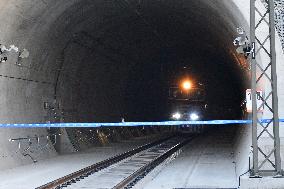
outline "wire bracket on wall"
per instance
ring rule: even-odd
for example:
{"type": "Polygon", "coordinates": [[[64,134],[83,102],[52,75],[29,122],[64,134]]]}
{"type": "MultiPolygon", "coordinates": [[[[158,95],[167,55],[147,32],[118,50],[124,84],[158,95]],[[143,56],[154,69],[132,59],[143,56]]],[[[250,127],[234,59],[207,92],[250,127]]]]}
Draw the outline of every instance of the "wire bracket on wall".
{"type": "Polygon", "coordinates": [[[47,149],[50,145],[50,144],[54,146],[57,142],[58,138],[61,134],[60,133],[58,134],[53,134],[45,136],[38,136],[13,138],[9,139],[10,142],[17,142],[17,151],[16,149],[15,153],[20,153],[21,155],[30,157],[33,162],[36,163],[37,161],[34,156],[34,155],[38,155],[40,153],[45,149],[47,149]],[[39,153],[35,154],[33,154],[37,151],[39,153]]]}
{"type": "Polygon", "coordinates": [[[63,117],[64,113],[62,109],[61,111],[60,104],[56,99],[52,99],[54,100],[50,102],[44,102],[44,104],[43,105],[45,110],[47,111],[46,122],[47,123],[59,122],[63,119],[64,119],[63,117]]]}
{"type": "Polygon", "coordinates": [[[281,168],[280,148],[279,127],[278,107],[277,86],[276,64],[275,43],[275,31],[274,8],[274,0],[265,0],[268,6],[266,7],[260,7],[261,3],[260,0],[250,0],[250,38],[252,46],[251,61],[251,71],[252,79],[251,77],[252,93],[252,135],[253,157],[253,166],[251,172],[251,177],[257,177],[270,176],[279,177],[283,176],[283,172],[281,168]],[[258,111],[264,106],[267,111],[267,115],[271,116],[268,122],[264,123],[261,120],[261,113],[258,111]],[[269,87],[266,88],[266,97],[260,96],[256,91],[265,84],[269,87]],[[263,148],[262,144],[271,144],[272,149],[263,148]],[[262,103],[261,105],[257,105],[257,99],[261,99],[262,103]]]}

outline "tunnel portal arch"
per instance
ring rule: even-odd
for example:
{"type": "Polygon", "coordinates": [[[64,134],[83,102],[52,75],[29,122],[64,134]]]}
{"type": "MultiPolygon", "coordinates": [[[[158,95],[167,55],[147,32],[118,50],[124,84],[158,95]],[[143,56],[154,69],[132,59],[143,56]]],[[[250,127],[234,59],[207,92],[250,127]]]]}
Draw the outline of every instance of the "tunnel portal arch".
{"type": "MultiPolygon", "coordinates": [[[[15,65],[15,55],[9,56],[9,61],[4,64],[0,64],[1,107],[0,114],[1,123],[31,123],[51,121],[74,122],[105,120],[110,116],[115,120],[120,119],[121,112],[129,107],[126,96],[133,101],[136,100],[122,87],[128,82],[137,79],[137,75],[141,74],[140,82],[152,77],[158,75],[162,63],[170,68],[175,64],[193,63],[197,70],[205,70],[203,74],[211,83],[215,78],[233,93],[238,93],[248,86],[248,64],[244,57],[238,55],[235,51],[232,41],[236,35],[236,27],[243,26],[248,32],[248,22],[245,1],[212,0],[188,1],[172,1],[168,0],[154,1],[102,1],[52,0],[47,2],[30,0],[24,1],[12,0],[8,2],[0,1],[2,24],[6,26],[0,29],[1,43],[17,45],[21,49],[25,48],[29,50],[31,56],[21,62],[22,66],[15,65]],[[56,107],[60,105],[58,112],[49,111],[43,107],[45,102],[56,107]],[[223,75],[215,76],[212,72],[223,72],[223,75]],[[229,79],[233,85],[225,84],[229,79]],[[197,64],[202,61],[206,66],[197,64]],[[153,70],[150,74],[144,70],[153,70]],[[54,102],[55,90],[57,98],[54,102]],[[59,119],[63,112],[64,118],[59,119]],[[56,119],[53,113],[57,113],[56,119]]],[[[0,144],[4,147],[3,152],[7,157],[0,166],[5,168],[16,166],[30,162],[26,159],[22,160],[20,156],[9,156],[11,146],[7,139],[30,135],[47,135],[46,129],[7,129],[0,130],[0,144]]],[[[42,154],[40,158],[47,158],[56,155],[56,151],[52,149],[42,154]]],[[[152,96],[155,87],[160,87],[158,82],[148,82],[146,86],[153,85],[152,96]]],[[[145,88],[138,88],[136,93],[143,92],[145,88]]],[[[234,99],[239,103],[240,96],[234,99]]],[[[156,81],[161,81],[162,76],[156,81]]],[[[129,86],[135,87],[135,83],[129,86]]],[[[156,109],[149,104],[150,108],[156,109]]]]}

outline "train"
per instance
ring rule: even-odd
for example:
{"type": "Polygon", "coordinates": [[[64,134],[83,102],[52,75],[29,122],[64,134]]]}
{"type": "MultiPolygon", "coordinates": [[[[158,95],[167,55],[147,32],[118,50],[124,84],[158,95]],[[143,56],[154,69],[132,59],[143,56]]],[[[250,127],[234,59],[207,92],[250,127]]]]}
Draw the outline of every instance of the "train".
{"type": "Polygon", "coordinates": [[[177,81],[169,87],[169,92],[168,96],[169,106],[171,111],[170,118],[171,120],[182,121],[189,121],[206,120],[208,117],[208,113],[207,108],[208,110],[208,105],[206,102],[206,92],[204,84],[203,84],[199,82],[194,82],[187,77],[177,81]]]}

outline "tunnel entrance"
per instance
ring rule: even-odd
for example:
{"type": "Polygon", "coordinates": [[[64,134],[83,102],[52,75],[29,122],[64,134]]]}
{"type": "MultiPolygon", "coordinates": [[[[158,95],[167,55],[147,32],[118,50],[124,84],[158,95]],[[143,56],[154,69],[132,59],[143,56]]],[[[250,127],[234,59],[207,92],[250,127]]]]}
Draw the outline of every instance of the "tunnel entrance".
{"type": "Polygon", "coordinates": [[[213,119],[235,119],[240,118],[241,114],[240,104],[243,99],[247,80],[246,65],[244,58],[236,54],[232,41],[236,32],[237,20],[224,6],[222,2],[216,4],[207,1],[185,2],[161,1],[123,1],[103,2],[78,2],[71,6],[62,13],[59,18],[49,29],[47,39],[54,39],[48,43],[55,47],[56,55],[49,59],[56,59],[57,64],[48,63],[48,69],[59,67],[60,71],[57,75],[56,86],[56,97],[64,112],[64,122],[85,122],[120,121],[122,117],[127,121],[153,121],[166,120],[171,112],[167,107],[167,98],[169,85],[173,77],[177,76],[180,70],[185,67],[190,70],[190,76],[195,82],[204,84],[206,89],[206,98],[213,119]],[[217,8],[223,8],[221,13],[217,8]]]}
{"type": "MultiPolygon", "coordinates": [[[[23,15],[32,15],[32,20],[18,19],[19,25],[12,25],[7,21],[11,28],[5,28],[0,35],[6,36],[6,43],[14,43],[21,49],[27,49],[30,53],[29,58],[21,60],[21,65],[13,65],[13,54],[0,66],[4,71],[6,77],[1,77],[3,81],[3,89],[8,92],[3,94],[5,111],[0,115],[3,123],[62,123],[141,121],[158,121],[169,120],[174,112],[169,105],[169,89],[175,78],[181,78],[180,72],[184,69],[188,69],[187,76],[193,83],[202,84],[206,94],[204,104],[208,109],[208,119],[238,119],[242,117],[241,104],[248,81],[247,62],[245,58],[237,54],[232,42],[236,35],[236,29],[242,19],[241,14],[233,3],[224,0],[214,1],[199,0],[190,2],[184,1],[161,0],[157,1],[139,0],[123,0],[107,1],[100,0],[96,1],[77,1],[50,3],[36,3],[37,10],[28,1],[25,6],[16,8],[23,15]]],[[[73,139],[77,132],[84,134],[85,130],[68,129],[69,134],[73,139]]]]}
{"type": "MultiPolygon", "coordinates": [[[[188,140],[192,143],[170,154],[173,160],[181,154],[179,160],[165,171],[157,182],[162,183],[163,179],[175,184],[178,179],[180,185],[194,187],[204,185],[204,180],[211,186],[238,187],[237,177],[247,173],[250,161],[251,128],[245,125],[222,125],[216,126],[206,125],[203,133],[193,129],[203,127],[192,127],[186,124],[180,126],[166,125],[165,120],[184,120],[182,108],[187,110],[186,119],[195,120],[239,120],[247,116],[242,106],[245,96],[245,89],[250,88],[249,64],[246,57],[237,53],[233,41],[237,34],[237,28],[242,27],[248,32],[247,14],[250,1],[240,0],[197,0],[193,1],[155,0],[48,0],[12,0],[8,2],[0,1],[2,24],[0,31],[1,47],[0,58],[0,117],[2,125],[6,127],[0,129],[0,170],[0,178],[24,178],[32,175],[45,175],[46,182],[86,166],[103,161],[120,153],[126,153],[138,146],[147,144],[157,139],[164,141],[170,137],[176,137],[167,144],[159,143],[165,149],[157,148],[155,152],[167,150],[188,140]],[[121,122],[145,121],[148,125],[140,125],[136,127],[120,127],[121,122]],[[64,164],[66,159],[70,166],[61,172],[51,167],[58,161],[64,164]],[[114,127],[96,127],[82,128],[92,124],[101,124],[114,121],[114,127]],[[10,168],[18,168],[10,173],[16,177],[7,176],[5,170],[10,168]],[[51,123],[63,123],[55,125],[68,127],[50,128],[51,123]],[[32,163],[38,170],[29,172],[32,163]],[[194,97],[194,93],[201,95],[203,100],[194,97]],[[159,126],[150,125],[151,121],[157,121],[159,126]],[[205,115],[196,112],[200,110],[206,109],[205,115]],[[25,125],[33,128],[13,128],[25,125]],[[35,172],[44,170],[43,174],[35,172]],[[173,104],[179,107],[178,112],[173,104]]],[[[147,188],[156,188],[157,183],[153,182],[147,188]]],[[[37,183],[43,178],[34,180],[37,186],[44,183],[37,183]]],[[[94,171],[79,176],[84,178],[94,171]]],[[[267,160],[271,163],[265,154],[261,152],[267,160]]],[[[269,143],[264,143],[265,149],[269,143]]],[[[30,185],[26,188],[35,188],[30,185]]]]}
{"type": "MultiPolygon", "coordinates": [[[[13,64],[14,58],[12,54],[4,64],[0,64],[0,68],[6,76],[1,77],[3,89],[8,92],[1,94],[5,100],[0,116],[3,123],[73,123],[139,121],[160,121],[169,120],[173,113],[169,103],[169,90],[173,81],[176,85],[182,78],[181,72],[187,69],[187,76],[189,80],[197,85],[202,85],[206,94],[204,100],[209,115],[206,119],[241,119],[243,115],[241,105],[248,83],[247,59],[236,52],[232,42],[236,35],[236,28],[240,26],[242,15],[231,1],[224,0],[212,1],[205,0],[193,1],[184,1],[162,0],[155,1],[143,0],[120,0],[108,1],[102,0],[72,1],[52,1],[48,2],[28,0],[21,6],[15,2],[10,4],[18,14],[6,22],[9,26],[0,31],[7,44],[14,43],[21,49],[26,48],[30,53],[29,58],[21,60],[21,65],[13,64]],[[13,19],[17,20],[14,24],[8,23],[13,19]]],[[[8,154],[12,146],[7,140],[35,135],[34,141],[39,140],[39,136],[53,136],[49,139],[53,145],[43,152],[38,149],[32,151],[39,154],[37,159],[45,159],[58,155],[57,153],[67,153],[86,150],[94,146],[105,146],[110,141],[114,142],[142,136],[162,136],[180,129],[176,127],[150,127],[146,129],[142,126],[134,128],[104,128],[98,129],[90,128],[30,129],[6,130],[0,134],[3,138],[5,149],[8,154]]],[[[219,139],[226,138],[229,146],[236,127],[215,127],[214,132],[219,139]]],[[[20,156],[9,156],[9,163],[0,166],[6,168],[30,163],[27,158],[20,156]]],[[[7,7],[3,14],[8,13],[11,8],[7,7]]],[[[209,138],[201,144],[210,143],[209,138]]],[[[230,149],[226,147],[226,155],[230,149]]],[[[33,145],[37,143],[27,143],[33,145]]]]}
{"type": "MultiPolygon", "coordinates": [[[[175,78],[181,79],[180,71],[187,68],[189,79],[204,86],[206,93],[205,101],[208,108],[208,119],[241,119],[243,115],[241,105],[248,82],[247,60],[237,53],[232,42],[236,35],[236,29],[241,22],[241,14],[236,11],[232,11],[232,5],[226,1],[181,1],[129,1],[119,0],[117,1],[83,1],[71,5],[61,13],[57,20],[51,24],[45,37],[54,48],[53,57],[49,55],[48,68],[59,68],[61,72],[55,72],[53,76],[57,77],[55,90],[56,94],[56,100],[63,115],[57,116],[57,120],[50,121],[75,122],[110,122],[131,121],[159,121],[168,120],[173,113],[171,108],[168,104],[168,90],[175,78]]],[[[99,130],[101,141],[91,140],[86,144],[80,140],[91,137],[99,131],[92,129],[67,129],[68,134],[77,149],[83,149],[93,145],[100,145],[105,142],[105,139],[114,141],[118,138],[126,138],[154,132],[161,132],[169,128],[152,128],[148,129],[141,128],[116,128],[116,135],[110,127],[99,130]]],[[[227,141],[230,146],[236,131],[235,127],[228,127],[231,132],[227,135],[232,137],[227,141]]],[[[223,133],[223,128],[212,128],[217,133],[223,133]]],[[[173,128],[174,131],[181,128],[173,128]]],[[[184,132],[188,128],[182,128],[184,132]]]]}

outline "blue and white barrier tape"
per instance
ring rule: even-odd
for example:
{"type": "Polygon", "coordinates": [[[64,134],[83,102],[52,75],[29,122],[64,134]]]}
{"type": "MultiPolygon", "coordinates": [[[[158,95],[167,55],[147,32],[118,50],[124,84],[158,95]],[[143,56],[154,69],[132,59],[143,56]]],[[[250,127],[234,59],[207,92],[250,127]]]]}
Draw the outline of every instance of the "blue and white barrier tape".
{"type": "MultiPolygon", "coordinates": [[[[189,125],[213,125],[234,124],[251,124],[253,120],[212,120],[208,121],[173,121],[151,122],[133,122],[101,123],[37,123],[9,124],[0,124],[0,128],[37,128],[56,127],[76,127],[80,128],[93,127],[125,127],[146,126],[168,126],[189,125]]],[[[262,119],[261,122],[263,123],[267,123],[271,121],[270,119],[262,119]]],[[[280,119],[279,122],[284,122],[284,119],[280,119]]]]}

